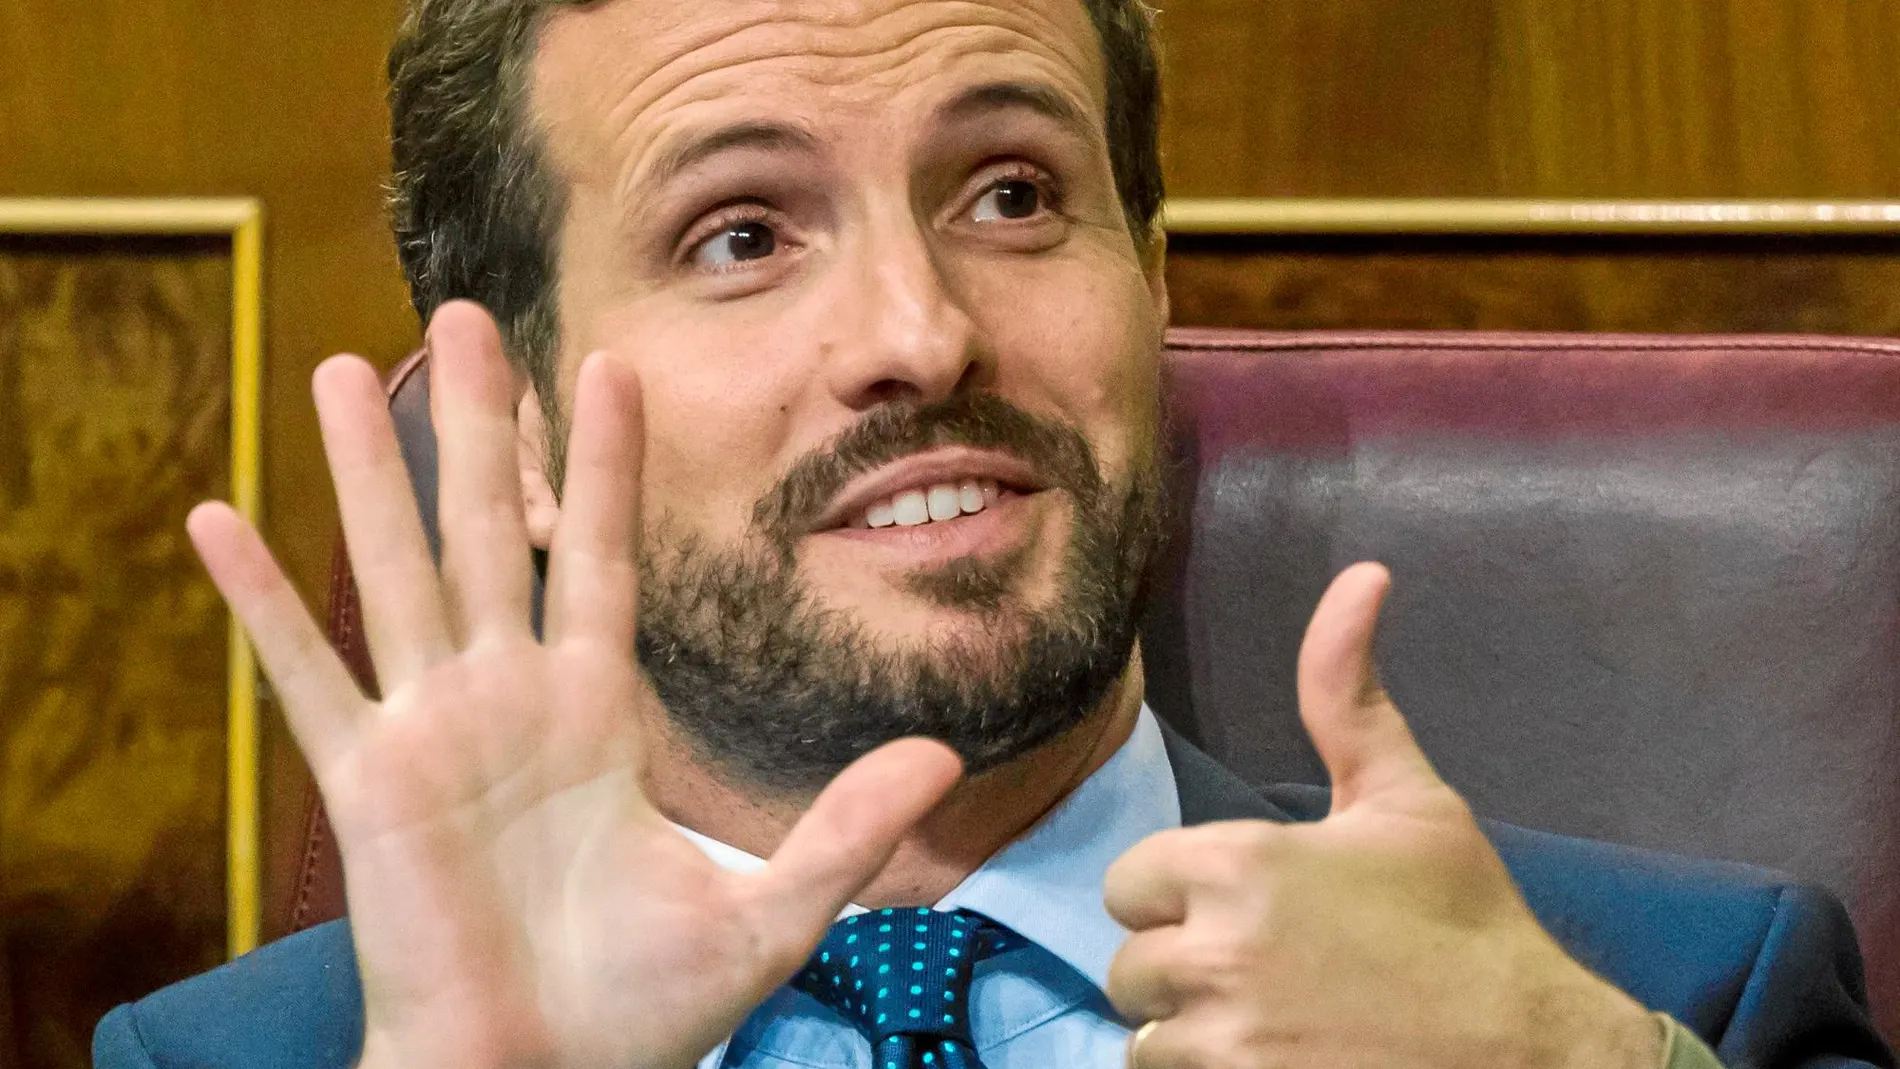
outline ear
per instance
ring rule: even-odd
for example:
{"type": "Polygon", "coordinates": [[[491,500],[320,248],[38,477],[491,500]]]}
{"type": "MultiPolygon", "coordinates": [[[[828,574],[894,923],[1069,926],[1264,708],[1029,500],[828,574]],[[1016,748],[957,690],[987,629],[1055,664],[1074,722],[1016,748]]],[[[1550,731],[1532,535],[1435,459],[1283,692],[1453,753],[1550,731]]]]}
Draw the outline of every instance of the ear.
{"type": "Polygon", "coordinates": [[[1167,234],[1161,219],[1157,217],[1145,242],[1138,242],[1138,253],[1142,262],[1142,268],[1157,315],[1157,321],[1165,328],[1170,322],[1171,309],[1166,277],[1167,234]]]}
{"type": "Polygon", "coordinates": [[[526,384],[517,407],[517,458],[529,540],[534,547],[545,551],[550,547],[559,512],[559,501],[547,473],[546,457],[547,429],[538,395],[532,384],[526,384]]]}

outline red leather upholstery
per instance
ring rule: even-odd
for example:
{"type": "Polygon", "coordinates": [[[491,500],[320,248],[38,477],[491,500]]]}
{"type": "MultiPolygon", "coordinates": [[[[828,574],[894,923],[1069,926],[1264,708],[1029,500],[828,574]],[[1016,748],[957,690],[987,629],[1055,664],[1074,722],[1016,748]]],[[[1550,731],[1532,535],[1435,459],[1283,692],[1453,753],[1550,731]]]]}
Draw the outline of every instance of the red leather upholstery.
{"type": "MultiPolygon", "coordinates": [[[[1305,620],[1328,578],[1352,560],[1382,559],[1397,575],[1381,644],[1387,683],[1443,772],[1487,816],[1550,830],[1769,865],[1831,887],[1849,903],[1863,936],[1876,1012],[1890,1036],[1900,1027],[1900,342],[1828,338],[1455,334],[1264,334],[1186,329],[1171,334],[1169,366],[1180,528],[1159,568],[1143,639],[1153,707],[1211,753],[1254,781],[1324,781],[1295,716],[1292,665],[1305,620]]],[[[315,806],[303,879],[274,914],[297,928],[342,912],[336,864],[315,806]]],[[[412,364],[395,377],[394,406],[427,513],[433,513],[433,443],[427,428],[426,376],[412,364]]],[[[347,575],[340,567],[332,624],[337,643],[363,664],[347,575]]]]}

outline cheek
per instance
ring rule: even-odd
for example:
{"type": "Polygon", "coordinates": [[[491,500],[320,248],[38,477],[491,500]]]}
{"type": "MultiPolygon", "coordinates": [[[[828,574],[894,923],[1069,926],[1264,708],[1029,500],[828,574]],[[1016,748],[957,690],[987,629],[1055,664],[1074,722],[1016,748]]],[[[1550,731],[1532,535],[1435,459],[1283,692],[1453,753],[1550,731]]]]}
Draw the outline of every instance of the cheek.
{"type": "Polygon", "coordinates": [[[644,431],[642,509],[649,528],[664,521],[727,543],[749,520],[752,506],[765,491],[787,433],[783,392],[796,384],[771,340],[782,336],[724,310],[689,306],[631,268],[614,237],[615,228],[596,223],[604,210],[596,190],[584,186],[575,188],[561,249],[559,307],[563,347],[564,389],[571,410],[573,375],[584,355],[604,349],[635,372],[641,384],[644,431]]]}
{"type": "Polygon", "coordinates": [[[753,506],[770,486],[760,475],[770,470],[784,431],[775,408],[741,404],[728,395],[711,395],[669,381],[647,389],[647,452],[643,482],[643,503],[649,523],[665,520],[707,533],[720,543],[735,539],[749,521],[753,506]]]}
{"type": "Polygon", "coordinates": [[[1133,459],[1151,450],[1156,430],[1162,331],[1140,272],[1116,262],[1106,269],[1100,264],[1057,264],[1009,287],[1009,295],[984,304],[997,310],[983,325],[997,352],[998,390],[1004,397],[1030,404],[1038,411],[1052,411],[1085,433],[1110,479],[1127,472],[1133,459]]]}
{"type": "Polygon", "coordinates": [[[731,544],[749,525],[754,505],[773,487],[775,474],[786,465],[799,377],[785,369],[785,362],[759,352],[760,339],[721,324],[636,309],[604,317],[606,325],[618,325],[595,345],[612,350],[635,369],[642,387],[645,445],[641,502],[649,527],[662,522],[702,534],[718,544],[731,544]]]}
{"type": "MultiPolygon", "coordinates": [[[[812,402],[824,353],[813,340],[822,337],[828,307],[804,286],[750,300],[722,303],[695,301],[638,282],[561,287],[565,361],[571,370],[586,352],[608,349],[633,368],[642,386],[646,454],[643,467],[643,508],[649,530],[662,523],[703,535],[717,544],[733,544],[750,524],[755,504],[776,486],[778,478],[817,437],[836,428],[817,426],[812,402]]],[[[612,274],[599,262],[582,263],[579,249],[564,249],[563,270],[576,278],[603,279],[612,274]]]]}

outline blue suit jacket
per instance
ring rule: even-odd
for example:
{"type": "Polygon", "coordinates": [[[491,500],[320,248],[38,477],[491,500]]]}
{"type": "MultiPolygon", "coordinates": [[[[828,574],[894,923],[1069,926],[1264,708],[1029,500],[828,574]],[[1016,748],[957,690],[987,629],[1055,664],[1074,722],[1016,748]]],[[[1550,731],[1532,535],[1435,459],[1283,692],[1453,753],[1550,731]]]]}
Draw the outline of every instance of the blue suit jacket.
{"type": "MultiPolygon", "coordinates": [[[[1846,913],[1830,894],[1757,869],[1682,859],[1490,824],[1486,829],[1541,922],[1576,958],[1653,1009],[1667,1012],[1699,1034],[1732,1069],[1890,1067],[1894,1062],[1868,1022],[1857,944],[1846,913]]],[[[363,1002],[346,920],[294,935],[211,972],[114,1010],[98,1025],[93,1054],[99,1069],[237,1067],[261,1069],[346,1069],[359,1053],[363,1002]]],[[[1225,819],[1311,820],[1325,815],[1326,791],[1299,786],[1256,791],[1172,733],[1166,737],[1187,825],[1225,819]]]]}

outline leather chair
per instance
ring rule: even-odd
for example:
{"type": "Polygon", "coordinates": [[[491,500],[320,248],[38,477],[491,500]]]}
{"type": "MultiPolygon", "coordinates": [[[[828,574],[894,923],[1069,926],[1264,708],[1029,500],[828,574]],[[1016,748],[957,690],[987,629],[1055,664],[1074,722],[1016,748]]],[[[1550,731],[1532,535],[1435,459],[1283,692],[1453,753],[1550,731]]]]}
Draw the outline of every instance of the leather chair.
{"type": "MultiPolygon", "coordinates": [[[[1397,577],[1381,638],[1386,682],[1444,775],[1486,816],[1547,830],[1775,867],[1830,887],[1848,903],[1860,930],[1876,1012],[1889,1036],[1900,1035],[1900,342],[1838,338],[1370,333],[1269,334],[1181,328],[1170,335],[1168,361],[1178,529],[1158,567],[1143,639],[1154,709],[1250,781],[1325,782],[1296,718],[1292,668],[1305,621],[1329,577],[1353,560],[1381,559],[1397,577]]],[[[280,934],[342,913],[338,862],[313,794],[296,884],[274,889],[268,916],[280,934]]],[[[426,517],[434,516],[434,441],[428,424],[427,369],[414,357],[392,377],[392,403],[426,517]]],[[[339,555],[332,609],[333,638],[368,678],[347,561],[339,555]]]]}

